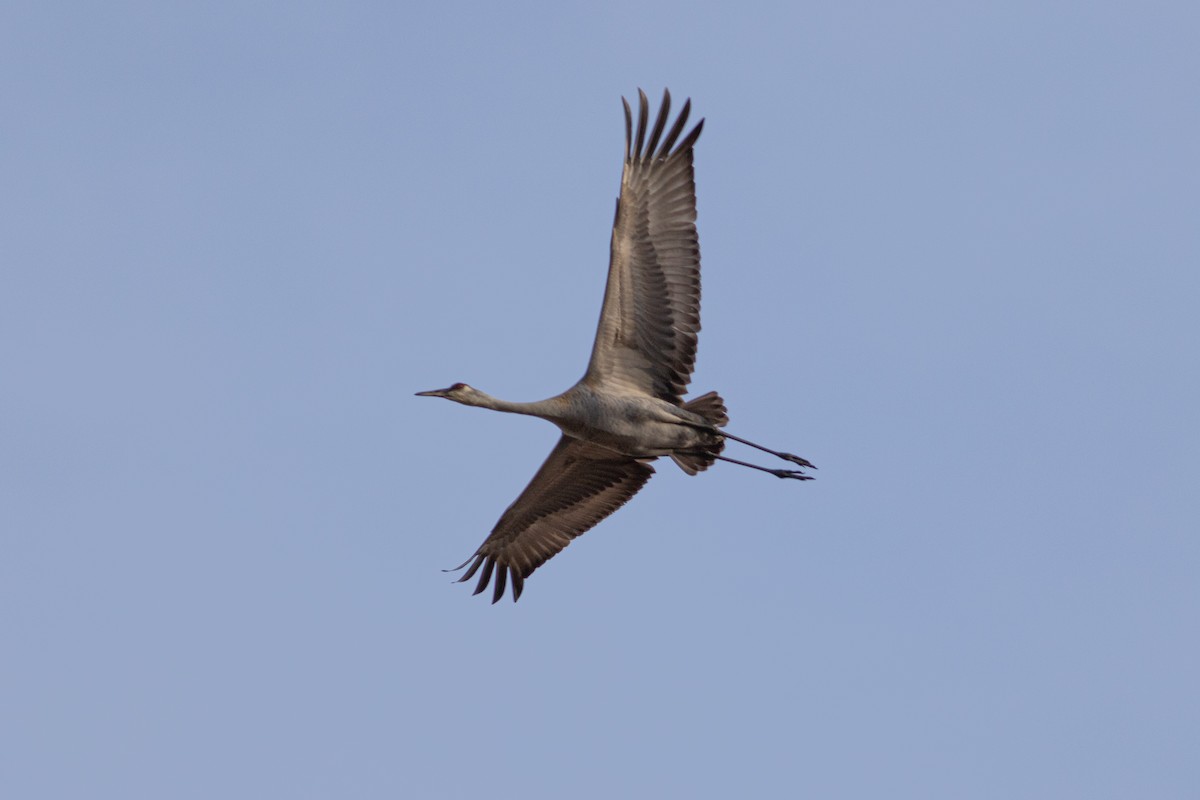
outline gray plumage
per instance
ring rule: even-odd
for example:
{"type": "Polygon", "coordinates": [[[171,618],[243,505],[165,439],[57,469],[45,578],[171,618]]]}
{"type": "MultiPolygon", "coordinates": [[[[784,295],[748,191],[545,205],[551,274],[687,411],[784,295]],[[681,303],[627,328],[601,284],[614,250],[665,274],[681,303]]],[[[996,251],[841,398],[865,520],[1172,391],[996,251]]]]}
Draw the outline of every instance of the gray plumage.
{"type": "Polygon", "coordinates": [[[460,581],[480,575],[475,594],[483,592],[494,578],[493,603],[501,599],[511,578],[513,600],[520,598],[526,578],[543,563],[629,500],[655,472],[648,462],[669,455],[682,470],[693,475],[721,460],[768,472],[782,478],[811,479],[800,470],[770,469],[721,456],[727,438],[741,442],[804,467],[813,466],[802,458],[753,444],[720,430],[729,420],[722,400],[714,391],[683,403],[695,361],[700,319],[700,257],[697,233],[693,148],[703,128],[703,119],[681,138],[691,108],[689,99],[664,137],[671,95],[666,91],[648,140],[649,107],[646,95],[639,90],[639,110],[636,137],[629,103],[624,100],[626,143],[623,173],[613,228],[608,279],[596,338],[586,374],[575,386],[558,396],[534,403],[505,402],[462,383],[418,395],[443,397],[467,405],[541,417],[555,423],[564,434],[528,486],[508,508],[476,553],[458,568],[469,566],[460,581]]]}

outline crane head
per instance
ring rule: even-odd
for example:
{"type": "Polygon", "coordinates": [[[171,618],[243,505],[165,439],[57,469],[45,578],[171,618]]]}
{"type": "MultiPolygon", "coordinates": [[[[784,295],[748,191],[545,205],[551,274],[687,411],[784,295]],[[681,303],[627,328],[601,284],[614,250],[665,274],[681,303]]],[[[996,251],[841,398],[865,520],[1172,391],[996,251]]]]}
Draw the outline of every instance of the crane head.
{"type": "Polygon", "coordinates": [[[465,383],[458,382],[447,388],[420,392],[416,393],[416,396],[441,397],[459,402],[468,402],[467,398],[471,397],[477,391],[465,383]]]}

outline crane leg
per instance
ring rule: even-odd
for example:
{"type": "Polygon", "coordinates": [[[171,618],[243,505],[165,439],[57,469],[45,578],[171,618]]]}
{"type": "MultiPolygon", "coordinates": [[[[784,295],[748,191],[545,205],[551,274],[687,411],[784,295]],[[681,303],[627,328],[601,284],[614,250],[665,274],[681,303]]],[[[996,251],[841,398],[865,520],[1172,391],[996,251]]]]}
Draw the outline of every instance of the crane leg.
{"type": "Polygon", "coordinates": [[[813,480],[812,476],[805,475],[802,471],[798,470],[775,469],[761,466],[719,455],[713,456],[709,455],[719,460],[765,472],[776,476],[782,479],[790,478],[798,480],[813,480]]]}
{"type": "Polygon", "coordinates": [[[771,449],[730,434],[722,430],[717,429],[715,432],[724,437],[770,454],[803,467],[813,469],[817,469],[814,465],[805,459],[790,453],[782,452],[771,449]]]}

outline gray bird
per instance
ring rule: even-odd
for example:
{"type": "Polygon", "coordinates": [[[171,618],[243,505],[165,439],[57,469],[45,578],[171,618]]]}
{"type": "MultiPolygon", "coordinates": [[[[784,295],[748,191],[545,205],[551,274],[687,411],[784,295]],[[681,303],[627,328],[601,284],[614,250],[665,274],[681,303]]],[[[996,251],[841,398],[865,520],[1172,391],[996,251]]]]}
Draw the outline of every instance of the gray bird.
{"type": "Polygon", "coordinates": [[[563,435],[529,485],[509,507],[472,557],[455,569],[470,566],[458,582],[468,581],[483,567],[474,595],[485,591],[494,574],[493,604],[503,596],[510,575],[514,602],[521,596],[526,578],[575,539],[615,511],[639,491],[654,472],[649,462],[666,455],[691,476],[721,460],[795,480],[811,480],[801,469],[772,469],[721,456],[727,438],[762,450],[801,467],[816,468],[805,459],[749,442],[720,430],[729,421],[723,399],[714,391],[683,402],[694,366],[699,329],[700,267],[692,150],[703,128],[703,119],[681,138],[690,110],[690,98],[664,137],[671,97],[667,91],[647,141],[648,99],[640,89],[638,127],[634,137],[630,105],[623,97],[626,147],[620,194],[617,200],[607,285],[591,359],[583,379],[562,394],[536,403],[500,400],[461,382],[445,389],[421,392],[417,396],[442,397],[466,405],[540,417],[558,425],[563,435]]]}

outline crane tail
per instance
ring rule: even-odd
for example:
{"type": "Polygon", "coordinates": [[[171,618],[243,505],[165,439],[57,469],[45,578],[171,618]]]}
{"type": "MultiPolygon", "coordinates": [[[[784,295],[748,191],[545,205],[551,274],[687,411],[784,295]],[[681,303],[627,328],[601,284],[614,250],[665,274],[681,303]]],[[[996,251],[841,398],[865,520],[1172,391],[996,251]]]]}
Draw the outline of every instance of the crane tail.
{"type": "MultiPolygon", "coordinates": [[[[693,475],[705,470],[714,463],[724,447],[724,439],[714,436],[714,441],[693,451],[672,453],[671,458],[686,474],[693,475]]],[[[715,428],[727,424],[729,420],[723,399],[715,392],[709,392],[682,404],[683,409],[699,416],[715,428]]]]}
{"type": "Polygon", "coordinates": [[[672,459],[687,475],[695,475],[705,470],[715,462],[716,458],[714,454],[703,452],[677,452],[670,455],[672,459]]]}
{"type": "Polygon", "coordinates": [[[683,409],[699,415],[712,425],[716,427],[722,427],[728,424],[729,419],[725,405],[723,400],[717,392],[711,391],[705,394],[692,399],[682,404],[683,409]]]}

